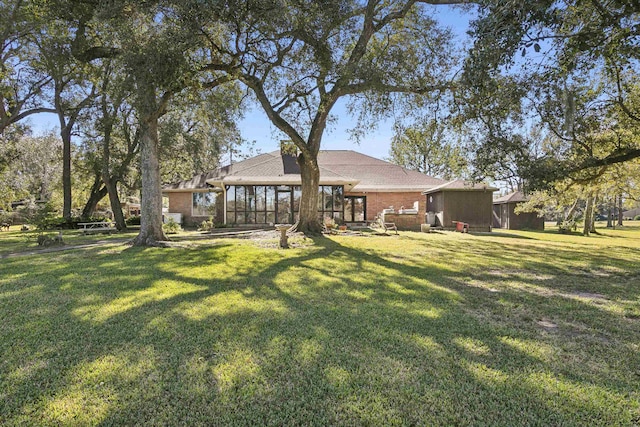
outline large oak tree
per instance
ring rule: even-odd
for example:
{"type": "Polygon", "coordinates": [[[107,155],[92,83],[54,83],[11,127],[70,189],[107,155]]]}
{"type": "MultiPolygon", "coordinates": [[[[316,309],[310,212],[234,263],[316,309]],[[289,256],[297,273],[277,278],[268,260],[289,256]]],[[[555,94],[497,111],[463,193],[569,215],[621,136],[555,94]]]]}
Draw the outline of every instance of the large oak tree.
{"type": "MultiPolygon", "coordinates": [[[[434,16],[436,5],[465,2],[443,1],[382,1],[378,0],[358,1],[329,0],[318,2],[295,1],[277,2],[231,2],[231,8],[216,16],[227,24],[228,36],[224,44],[209,43],[213,59],[205,69],[224,72],[236,78],[249,88],[273,124],[289,138],[297,148],[302,180],[302,191],[297,229],[304,232],[316,232],[320,230],[317,206],[319,176],[318,155],[333,109],[340,100],[348,98],[364,101],[359,106],[369,109],[389,104],[390,94],[418,94],[424,96],[437,96],[451,87],[454,59],[451,32],[439,25],[434,16]]],[[[196,21],[197,31],[210,37],[206,10],[201,10],[196,21]]]]}
{"type": "Polygon", "coordinates": [[[123,68],[131,81],[133,89],[129,101],[136,111],[139,132],[141,181],[141,230],[132,243],[139,245],[154,245],[167,239],[162,229],[162,204],[159,147],[159,119],[168,112],[172,98],[187,88],[200,87],[210,89],[232,80],[226,76],[220,78],[212,72],[203,70],[201,64],[205,53],[201,48],[203,35],[185,30],[184,17],[176,13],[177,7],[169,2],[140,2],[129,0],[120,0],[107,3],[97,2],[59,1],[57,15],[73,28],[75,36],[71,42],[74,54],[77,59],[88,62],[110,58],[123,68]]]}

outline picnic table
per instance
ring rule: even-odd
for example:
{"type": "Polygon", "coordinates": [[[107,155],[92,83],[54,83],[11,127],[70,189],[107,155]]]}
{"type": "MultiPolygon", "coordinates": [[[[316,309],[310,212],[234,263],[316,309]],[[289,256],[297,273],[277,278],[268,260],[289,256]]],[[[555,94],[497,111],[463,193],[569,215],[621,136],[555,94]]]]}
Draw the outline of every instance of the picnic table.
{"type": "Polygon", "coordinates": [[[110,234],[111,232],[116,231],[116,229],[111,221],[101,221],[97,222],[77,223],[81,231],[85,234],[96,233],[101,232],[105,232],[110,234]]]}

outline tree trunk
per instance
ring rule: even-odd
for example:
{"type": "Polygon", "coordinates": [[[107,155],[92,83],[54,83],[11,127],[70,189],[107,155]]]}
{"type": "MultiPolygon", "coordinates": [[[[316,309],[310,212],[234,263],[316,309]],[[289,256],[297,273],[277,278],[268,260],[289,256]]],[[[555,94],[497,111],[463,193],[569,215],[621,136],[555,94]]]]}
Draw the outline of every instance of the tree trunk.
{"type": "Polygon", "coordinates": [[[572,219],[580,199],[576,199],[576,200],[569,210],[565,215],[565,216],[564,220],[567,221],[572,219]]]}
{"type": "Polygon", "coordinates": [[[595,222],[596,218],[596,214],[598,202],[598,194],[596,193],[593,197],[592,210],[591,215],[590,232],[592,233],[596,233],[595,222]]]}
{"type": "Polygon", "coordinates": [[[614,207],[615,205],[610,202],[609,201],[607,208],[607,223],[605,227],[610,228],[614,227],[613,222],[613,217],[614,211],[613,213],[614,207]]]}
{"type": "Polygon", "coordinates": [[[617,201],[618,203],[618,226],[623,226],[623,202],[622,195],[620,194],[617,201]]]}
{"type": "Polygon", "coordinates": [[[589,236],[591,231],[594,200],[594,198],[590,193],[587,197],[587,201],[585,210],[584,215],[584,219],[583,236],[589,236]]]}
{"type": "Polygon", "coordinates": [[[317,158],[307,158],[302,154],[298,154],[298,162],[300,167],[302,187],[299,211],[299,216],[297,230],[307,234],[317,234],[322,231],[322,227],[318,217],[318,191],[320,174],[317,162],[317,158]]]}
{"type": "Polygon", "coordinates": [[[140,161],[142,188],[141,193],[141,223],[139,235],[132,241],[135,246],[156,246],[160,242],[168,240],[162,229],[162,201],[161,184],[158,151],[158,117],[156,113],[143,116],[140,149],[140,161]]]}
{"type": "Polygon", "coordinates": [[[103,154],[102,179],[109,195],[110,204],[117,230],[123,231],[127,228],[117,190],[117,178],[111,176],[110,165],[111,167],[110,147],[113,124],[113,119],[109,112],[106,94],[102,98],[102,103],[103,123],[104,127],[103,132],[103,154]]]}
{"type": "Polygon", "coordinates": [[[82,218],[88,218],[94,215],[98,203],[104,198],[107,193],[107,190],[105,186],[102,186],[102,182],[99,177],[96,177],[96,181],[92,187],[91,192],[89,198],[86,203],[82,213],[82,218]]]}
{"type": "Polygon", "coordinates": [[[63,216],[66,220],[71,218],[72,197],[71,178],[71,132],[67,125],[63,125],[65,119],[61,119],[61,129],[60,133],[63,144],[63,170],[62,174],[63,196],[63,216]]]}
{"type": "Polygon", "coordinates": [[[121,231],[126,231],[127,227],[123,213],[121,204],[117,190],[117,181],[107,176],[106,179],[103,176],[103,181],[105,181],[105,186],[108,192],[110,203],[111,208],[116,226],[117,229],[121,231]]]}

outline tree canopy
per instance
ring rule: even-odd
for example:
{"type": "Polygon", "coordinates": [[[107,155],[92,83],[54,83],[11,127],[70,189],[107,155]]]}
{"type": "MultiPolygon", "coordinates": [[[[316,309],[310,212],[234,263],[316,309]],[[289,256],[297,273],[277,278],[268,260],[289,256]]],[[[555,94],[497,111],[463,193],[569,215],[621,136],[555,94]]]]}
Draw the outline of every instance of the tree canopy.
{"type": "MultiPolygon", "coordinates": [[[[466,118],[478,126],[480,138],[474,150],[491,152],[493,156],[504,156],[519,152],[518,164],[522,175],[532,188],[544,188],[563,178],[584,176],[584,170],[595,176],[611,165],[640,157],[640,140],[638,136],[640,111],[636,93],[640,58],[640,5],[636,2],[591,0],[587,1],[536,2],[488,2],[480,7],[478,19],[473,21],[471,33],[475,41],[467,57],[463,79],[466,91],[464,98],[466,118]],[[522,123],[532,123],[543,131],[549,144],[532,150],[520,131],[522,123]]],[[[478,157],[477,170],[488,172],[493,166],[488,157],[478,157]]]]}
{"type": "Polygon", "coordinates": [[[421,172],[427,175],[449,180],[466,176],[468,160],[465,155],[463,147],[455,140],[451,138],[452,133],[445,124],[433,118],[423,125],[406,128],[398,127],[391,143],[390,156],[389,160],[404,167],[421,172]]]}

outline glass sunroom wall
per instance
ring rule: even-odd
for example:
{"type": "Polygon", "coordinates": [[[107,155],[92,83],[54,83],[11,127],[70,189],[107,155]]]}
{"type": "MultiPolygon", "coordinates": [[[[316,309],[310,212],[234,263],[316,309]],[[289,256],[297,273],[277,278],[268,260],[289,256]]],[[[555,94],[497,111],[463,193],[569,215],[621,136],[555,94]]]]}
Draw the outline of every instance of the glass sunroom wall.
{"type": "Polygon", "coordinates": [[[226,191],[226,195],[227,211],[226,220],[227,224],[232,224],[236,223],[235,208],[236,205],[235,200],[235,186],[230,186],[226,191]]]}
{"type": "Polygon", "coordinates": [[[270,224],[276,224],[276,186],[266,186],[265,190],[266,212],[265,219],[265,223],[270,224]]]}
{"type": "Polygon", "coordinates": [[[344,194],[342,186],[332,186],[333,200],[333,214],[334,220],[341,223],[344,222],[344,194]]]}
{"type": "Polygon", "coordinates": [[[338,222],[342,222],[344,219],[344,190],[343,186],[321,186],[319,190],[319,217],[323,222],[327,219],[332,219],[338,222]]]}
{"type": "Polygon", "coordinates": [[[255,186],[255,199],[256,221],[257,224],[262,224],[266,223],[266,218],[265,214],[266,208],[266,190],[265,186],[255,186]]]}
{"type": "Polygon", "coordinates": [[[322,187],[323,197],[323,211],[327,211],[329,212],[333,211],[333,200],[332,187],[330,186],[324,186],[322,187]]]}
{"type": "Polygon", "coordinates": [[[248,224],[254,224],[256,221],[256,186],[245,186],[246,205],[245,212],[245,222],[248,224]]]}
{"type": "Polygon", "coordinates": [[[297,213],[299,212],[300,202],[302,191],[300,186],[294,186],[293,189],[293,207],[294,217],[297,217],[297,213]]]}
{"type": "MultiPolygon", "coordinates": [[[[231,186],[227,191],[227,224],[235,224],[261,224],[288,223],[294,221],[298,216],[302,191],[300,186],[286,186],[231,186]]],[[[332,218],[339,221],[343,221],[344,197],[344,191],[342,186],[320,186],[319,191],[318,209],[320,218],[332,218]]]]}
{"type": "Polygon", "coordinates": [[[279,223],[288,223],[292,222],[292,205],[292,190],[291,186],[279,186],[277,189],[277,210],[276,221],[279,223]]]}

